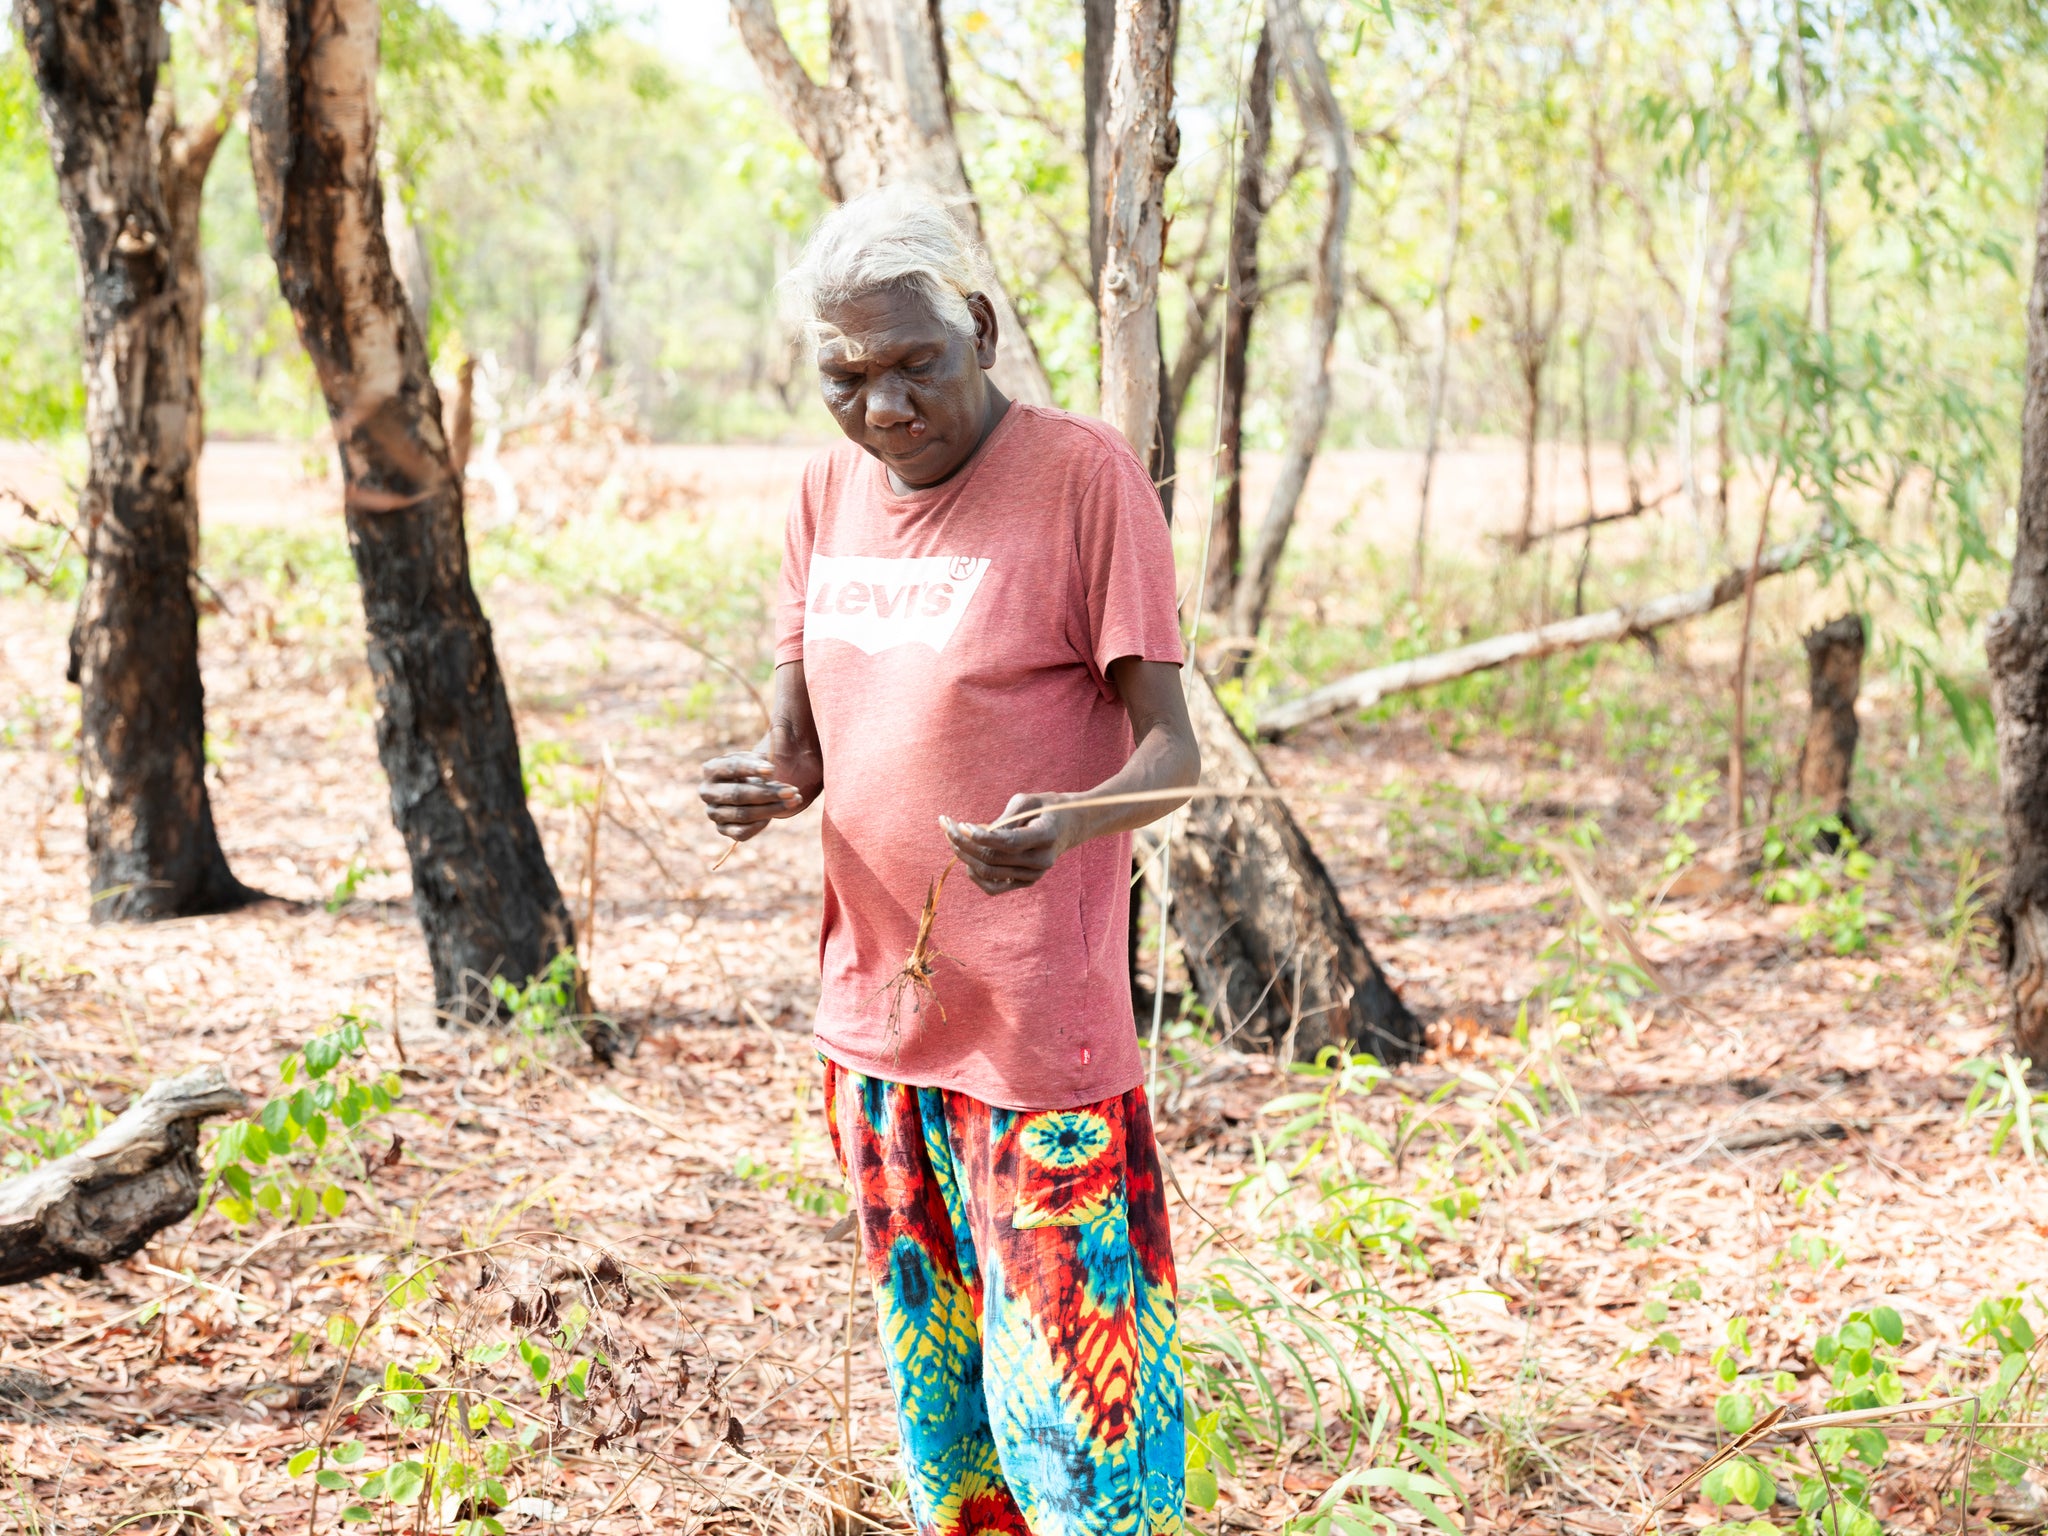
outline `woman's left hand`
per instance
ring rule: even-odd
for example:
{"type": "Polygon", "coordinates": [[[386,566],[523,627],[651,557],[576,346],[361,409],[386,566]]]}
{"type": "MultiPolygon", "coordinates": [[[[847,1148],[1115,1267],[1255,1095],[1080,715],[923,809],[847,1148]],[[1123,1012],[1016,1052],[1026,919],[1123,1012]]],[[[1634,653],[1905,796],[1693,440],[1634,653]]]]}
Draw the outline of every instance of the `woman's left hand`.
{"type": "Polygon", "coordinates": [[[1004,816],[1036,810],[1041,813],[999,827],[958,822],[946,817],[939,818],[943,832],[971,878],[986,894],[995,895],[1031,887],[1051,869],[1059,856],[1071,846],[1067,817],[1056,808],[1071,796],[1059,794],[1017,794],[1005,806],[1004,816]]]}

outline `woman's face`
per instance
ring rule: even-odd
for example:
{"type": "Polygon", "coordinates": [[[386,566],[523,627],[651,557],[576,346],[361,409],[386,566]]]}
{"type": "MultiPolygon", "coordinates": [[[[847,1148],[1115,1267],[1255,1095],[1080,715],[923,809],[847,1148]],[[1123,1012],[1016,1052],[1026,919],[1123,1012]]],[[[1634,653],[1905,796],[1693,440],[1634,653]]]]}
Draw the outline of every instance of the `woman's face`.
{"type": "Polygon", "coordinates": [[[976,327],[971,337],[957,334],[934,313],[928,300],[915,288],[898,284],[837,305],[819,317],[837,333],[817,350],[823,401],[846,436],[882,462],[902,484],[915,488],[937,484],[959,469],[981,442],[989,406],[989,386],[985,373],[995,360],[997,336],[993,307],[979,292],[966,299],[976,327]]]}

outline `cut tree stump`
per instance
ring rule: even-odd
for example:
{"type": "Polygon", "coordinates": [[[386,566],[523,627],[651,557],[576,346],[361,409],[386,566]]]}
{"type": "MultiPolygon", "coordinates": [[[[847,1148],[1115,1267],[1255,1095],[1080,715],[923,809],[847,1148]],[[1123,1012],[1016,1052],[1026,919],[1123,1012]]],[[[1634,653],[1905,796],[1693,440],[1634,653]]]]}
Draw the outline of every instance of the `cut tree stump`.
{"type": "MultiPolygon", "coordinates": [[[[1170,913],[1192,978],[1223,1029],[1271,1044],[1290,1042],[1294,1059],[1312,1060],[1324,1045],[1349,1045],[1390,1063],[1416,1059],[1424,1044],[1421,1024],[1392,989],[1360,936],[1319,857],[1283,799],[1214,797],[1195,800],[1184,809],[1183,834],[1174,842],[1170,913]]],[[[1193,668],[1187,684],[1188,705],[1203,759],[1203,783],[1225,789],[1270,788],[1272,780],[1199,669],[1193,668]]]]}
{"type": "Polygon", "coordinates": [[[11,1284],[66,1271],[90,1277],[104,1264],[133,1256],[157,1233],[194,1214],[202,1177],[197,1153],[200,1124],[209,1117],[245,1110],[246,1099],[214,1065],[172,1079],[154,1083],[110,1125],[78,1151],[0,1184],[0,1283],[11,1284]]]}
{"type": "Polygon", "coordinates": [[[1862,616],[1849,613],[1804,635],[1810,674],[1810,711],[1807,732],[1798,765],[1799,800],[1806,809],[1838,816],[1851,830],[1850,789],[1859,730],[1856,708],[1867,636],[1862,616]]]}

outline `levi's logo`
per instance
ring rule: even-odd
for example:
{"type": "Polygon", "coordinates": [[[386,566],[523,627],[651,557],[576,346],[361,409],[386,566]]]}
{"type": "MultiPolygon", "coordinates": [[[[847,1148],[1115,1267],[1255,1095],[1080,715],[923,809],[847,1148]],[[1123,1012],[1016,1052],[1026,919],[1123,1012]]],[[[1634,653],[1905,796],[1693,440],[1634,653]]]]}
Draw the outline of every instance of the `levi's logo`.
{"type": "Polygon", "coordinates": [[[967,556],[886,557],[813,555],[809,569],[805,634],[807,643],[826,638],[844,640],[870,655],[905,644],[922,643],[936,653],[942,652],[976,593],[991,561],[967,556]]]}

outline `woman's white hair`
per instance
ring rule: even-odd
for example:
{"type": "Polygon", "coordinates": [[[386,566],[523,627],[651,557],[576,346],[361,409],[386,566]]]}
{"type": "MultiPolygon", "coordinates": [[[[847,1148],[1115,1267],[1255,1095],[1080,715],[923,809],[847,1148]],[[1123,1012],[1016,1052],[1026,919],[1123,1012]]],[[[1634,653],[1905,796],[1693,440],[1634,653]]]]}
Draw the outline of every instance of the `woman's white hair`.
{"type": "Polygon", "coordinates": [[[781,285],[787,313],[816,346],[843,340],[857,356],[861,338],[846,335],[824,316],[844,303],[885,289],[901,287],[920,292],[942,323],[957,335],[973,336],[974,322],[966,296],[991,289],[994,279],[987,255],[969,235],[944,201],[927,189],[911,184],[886,185],[846,202],[823,219],[781,285]]]}

